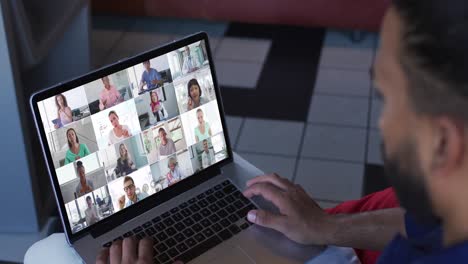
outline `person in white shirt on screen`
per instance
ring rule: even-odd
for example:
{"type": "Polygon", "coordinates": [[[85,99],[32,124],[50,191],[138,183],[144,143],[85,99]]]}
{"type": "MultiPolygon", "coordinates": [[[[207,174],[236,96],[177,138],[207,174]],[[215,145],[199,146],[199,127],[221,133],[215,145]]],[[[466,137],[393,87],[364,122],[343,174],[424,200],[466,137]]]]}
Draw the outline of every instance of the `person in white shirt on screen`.
{"type": "Polygon", "coordinates": [[[186,177],[185,176],[180,169],[178,165],[178,163],[175,157],[170,157],[168,163],[169,171],[166,175],[167,185],[169,186],[176,183],[182,179],[186,177]]]}
{"type": "Polygon", "coordinates": [[[133,178],[127,175],[124,179],[124,184],[123,182],[125,192],[127,197],[127,201],[125,202],[126,199],[124,195],[119,198],[119,208],[122,209],[134,204],[134,203],[138,202],[147,197],[148,197],[148,195],[142,192],[137,194],[136,189],[133,178]]]}
{"type": "Polygon", "coordinates": [[[90,226],[99,221],[99,213],[97,208],[92,202],[92,200],[90,196],[87,196],[86,199],[87,207],[85,211],[85,219],[88,226],[90,226]]]}
{"type": "Polygon", "coordinates": [[[109,145],[115,144],[126,138],[131,137],[132,135],[128,126],[119,124],[119,117],[115,111],[110,111],[108,115],[110,121],[113,127],[113,128],[109,133],[109,145]]]}
{"type": "Polygon", "coordinates": [[[203,151],[201,155],[202,161],[202,168],[204,169],[208,167],[213,164],[213,158],[211,153],[209,149],[208,142],[209,141],[205,139],[204,141],[203,139],[203,151]]]}
{"type": "Polygon", "coordinates": [[[198,65],[196,59],[191,55],[190,48],[189,46],[186,46],[183,58],[183,62],[182,73],[185,74],[195,71],[198,69],[198,65]]]}
{"type": "Polygon", "coordinates": [[[159,151],[161,156],[167,156],[172,154],[176,152],[176,149],[175,144],[173,140],[169,138],[167,138],[167,134],[164,128],[161,127],[158,131],[159,137],[160,137],[161,143],[159,147],[159,151]]]}
{"type": "Polygon", "coordinates": [[[198,122],[198,126],[195,129],[195,134],[196,142],[198,142],[202,141],[211,137],[212,135],[211,129],[209,123],[204,120],[204,114],[202,110],[203,109],[198,109],[196,112],[198,122]]]}
{"type": "Polygon", "coordinates": [[[86,177],[85,169],[81,161],[78,161],[76,164],[79,178],[79,182],[76,187],[75,191],[76,195],[76,198],[80,197],[86,194],[87,193],[94,191],[94,186],[92,181],[91,180],[87,180],[86,177]]]}

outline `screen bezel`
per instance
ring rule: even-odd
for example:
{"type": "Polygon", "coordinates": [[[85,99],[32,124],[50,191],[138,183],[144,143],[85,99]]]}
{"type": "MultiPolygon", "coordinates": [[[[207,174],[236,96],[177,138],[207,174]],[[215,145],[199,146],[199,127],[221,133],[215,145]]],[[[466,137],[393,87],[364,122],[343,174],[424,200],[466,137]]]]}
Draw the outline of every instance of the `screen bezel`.
{"type": "Polygon", "coordinates": [[[89,234],[97,237],[145,212],[154,207],[159,205],[204,182],[218,175],[222,167],[233,162],[233,155],[225,118],[223,105],[217,79],[210,46],[208,39],[208,35],[204,32],[200,32],[195,34],[173,42],[122,60],[116,63],[109,65],[77,78],[73,79],[38,92],[31,96],[30,103],[33,112],[35,124],[40,137],[41,145],[51,181],[53,186],[55,196],[61,216],[62,223],[66,233],[68,241],[72,244],[79,239],[89,234]],[[56,173],[39,110],[38,105],[39,102],[56,95],[96,80],[100,78],[128,68],[143,62],[143,61],[158,57],[199,41],[205,41],[206,49],[214,87],[227,150],[228,154],[227,158],[205,169],[186,178],[180,182],[159,192],[124,210],[119,211],[91,226],[85,228],[73,234],[71,228],[65,205],[56,173]]]}

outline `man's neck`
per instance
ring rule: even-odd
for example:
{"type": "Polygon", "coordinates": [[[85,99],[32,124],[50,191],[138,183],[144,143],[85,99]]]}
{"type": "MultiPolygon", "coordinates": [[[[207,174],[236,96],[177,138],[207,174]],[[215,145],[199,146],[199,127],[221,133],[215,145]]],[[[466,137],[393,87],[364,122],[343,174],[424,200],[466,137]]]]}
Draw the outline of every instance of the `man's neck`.
{"type": "Polygon", "coordinates": [[[137,196],[135,193],[132,198],[130,198],[131,201],[135,203],[137,200],[137,196]]]}
{"type": "Polygon", "coordinates": [[[449,217],[444,219],[443,224],[443,243],[444,247],[449,247],[464,241],[468,241],[468,225],[466,224],[468,221],[468,210],[457,210],[449,217]]]}

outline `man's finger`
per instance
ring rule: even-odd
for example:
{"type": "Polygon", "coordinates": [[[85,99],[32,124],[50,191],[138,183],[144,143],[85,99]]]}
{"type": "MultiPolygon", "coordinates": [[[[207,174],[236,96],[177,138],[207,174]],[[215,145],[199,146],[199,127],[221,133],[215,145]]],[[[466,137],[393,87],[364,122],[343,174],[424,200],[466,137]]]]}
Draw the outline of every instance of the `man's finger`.
{"type": "Polygon", "coordinates": [[[247,187],[249,187],[255,184],[260,183],[270,183],[281,189],[285,191],[289,189],[292,185],[289,181],[285,179],[274,173],[273,174],[263,175],[256,177],[252,179],[247,182],[247,187]]]}
{"type": "Polygon", "coordinates": [[[260,226],[261,226],[273,229],[278,231],[284,233],[285,230],[286,216],[276,214],[263,210],[251,210],[250,212],[249,210],[247,217],[249,221],[260,226]]]}
{"type": "Polygon", "coordinates": [[[128,237],[123,240],[122,247],[122,262],[125,263],[134,263],[137,258],[137,247],[138,243],[134,237],[128,237]]]}
{"type": "Polygon", "coordinates": [[[121,263],[122,261],[122,241],[118,240],[114,242],[113,242],[111,247],[109,251],[110,255],[110,263],[121,263]]]}
{"type": "Polygon", "coordinates": [[[106,248],[100,251],[96,259],[96,264],[107,264],[108,262],[109,254],[109,250],[110,249],[106,248]]]}
{"type": "Polygon", "coordinates": [[[147,237],[139,241],[138,252],[138,259],[144,263],[152,263],[153,261],[154,254],[153,245],[153,240],[147,237]]]}
{"type": "Polygon", "coordinates": [[[246,189],[243,193],[245,197],[250,198],[254,196],[261,196],[265,199],[273,203],[280,211],[280,212],[285,213],[289,209],[290,205],[286,199],[285,200],[286,193],[282,190],[270,183],[258,183],[253,185],[246,189]]]}

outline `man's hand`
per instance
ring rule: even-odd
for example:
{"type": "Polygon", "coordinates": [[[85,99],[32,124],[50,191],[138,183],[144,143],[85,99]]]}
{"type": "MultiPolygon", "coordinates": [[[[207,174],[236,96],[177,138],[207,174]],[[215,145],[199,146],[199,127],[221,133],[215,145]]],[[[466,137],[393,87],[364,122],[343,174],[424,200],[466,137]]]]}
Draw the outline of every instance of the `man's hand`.
{"type": "Polygon", "coordinates": [[[125,195],[122,195],[119,199],[119,201],[118,199],[120,209],[123,209],[125,204],[125,195]]]}
{"type": "Polygon", "coordinates": [[[271,174],[257,177],[247,182],[247,188],[244,192],[245,197],[261,196],[275,205],[279,210],[280,214],[276,214],[262,210],[253,210],[248,213],[248,220],[258,225],[274,229],[280,232],[293,241],[303,244],[309,244],[322,245],[329,244],[328,238],[334,231],[334,224],[333,217],[326,214],[318,205],[315,201],[311,199],[301,186],[294,184],[288,180],[280,177],[276,174],[271,174]]]}
{"type": "Polygon", "coordinates": [[[96,260],[96,264],[108,264],[106,263],[115,264],[130,264],[134,263],[139,264],[149,264],[153,263],[153,241],[148,238],[143,239],[139,241],[135,237],[124,238],[123,242],[119,240],[120,241],[113,242],[110,249],[103,249],[98,255],[96,260]]]}

